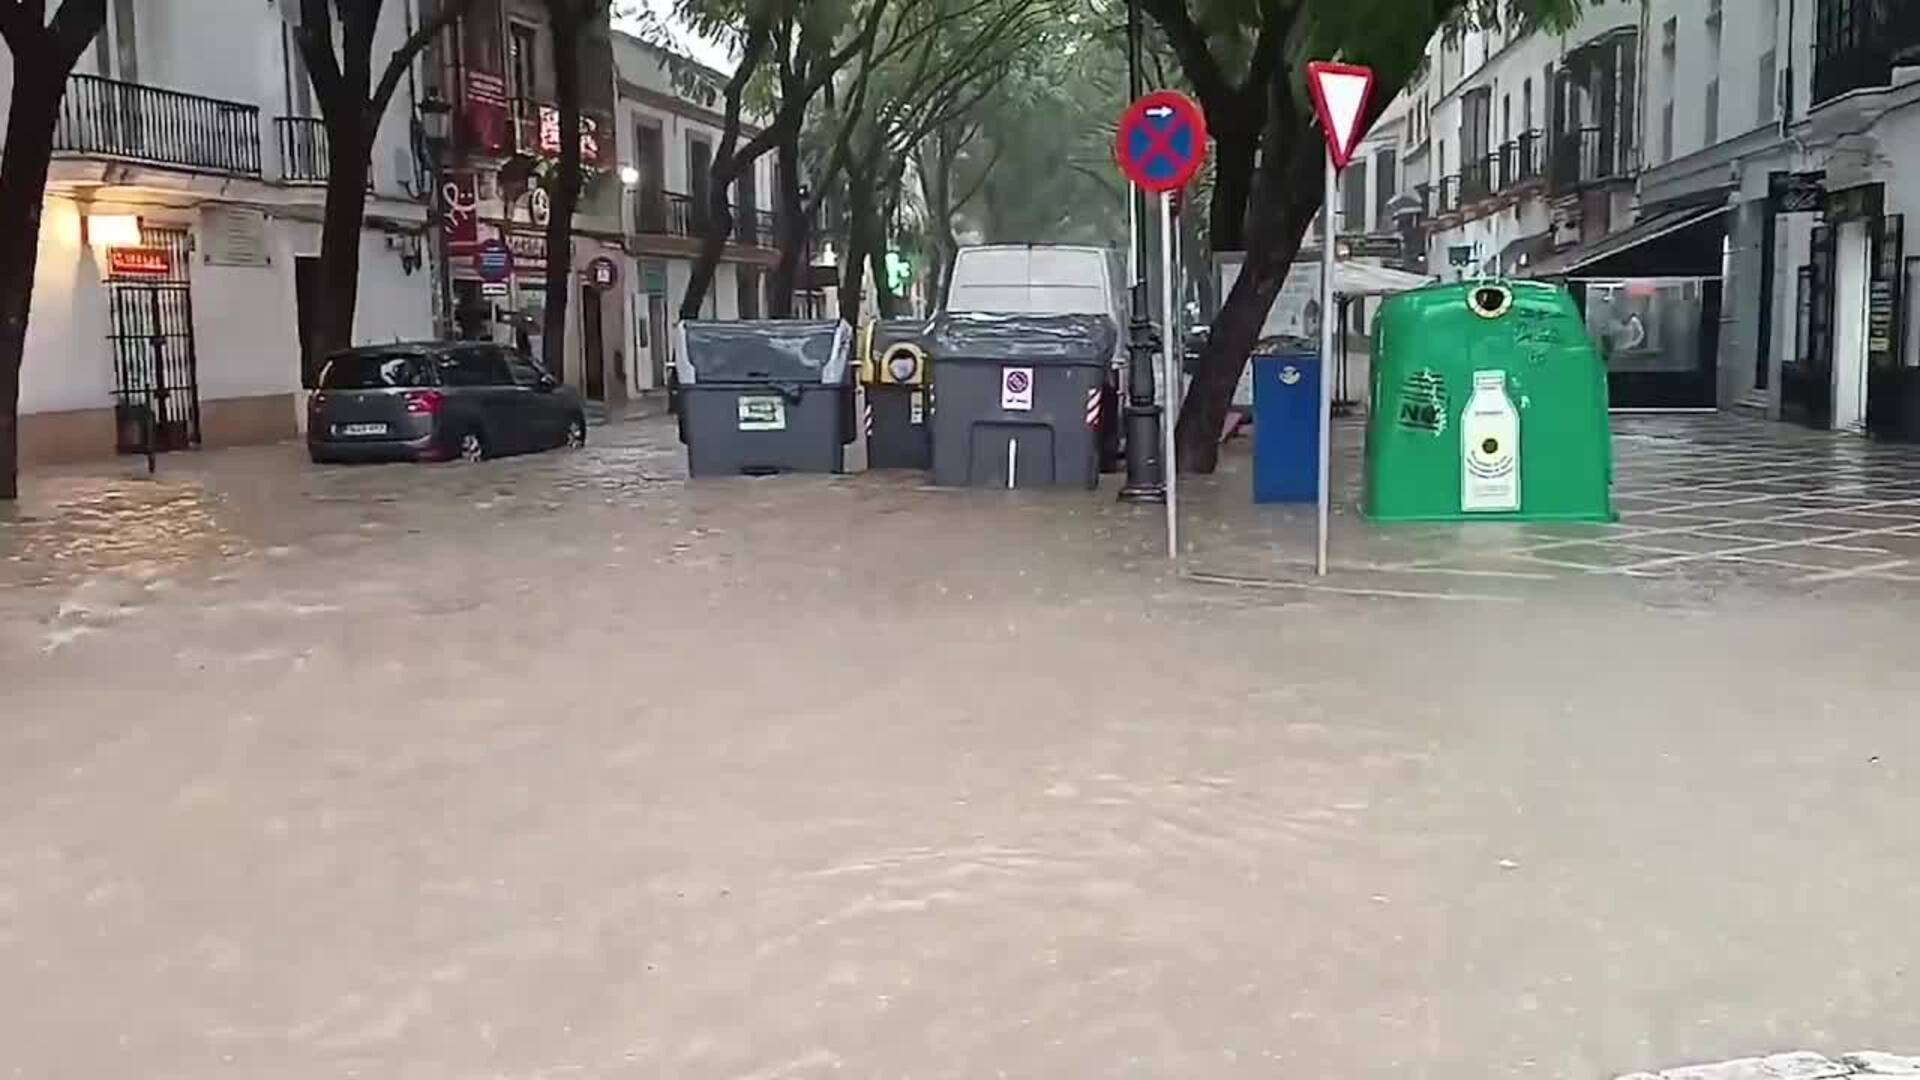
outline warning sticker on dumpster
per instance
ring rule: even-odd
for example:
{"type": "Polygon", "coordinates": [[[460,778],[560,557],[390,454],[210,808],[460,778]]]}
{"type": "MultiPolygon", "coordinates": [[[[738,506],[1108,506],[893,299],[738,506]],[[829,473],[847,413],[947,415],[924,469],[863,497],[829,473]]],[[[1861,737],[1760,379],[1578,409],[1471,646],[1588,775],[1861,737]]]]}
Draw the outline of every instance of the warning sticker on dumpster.
{"type": "Polygon", "coordinates": [[[1033,407],[1033,369],[1029,367],[1004,367],[1002,371],[1002,388],[1000,406],[1002,410],[1015,411],[1031,411],[1033,407]]]}
{"type": "Polygon", "coordinates": [[[738,399],[738,431],[784,431],[787,425],[784,400],[777,396],[743,396],[738,399]]]}

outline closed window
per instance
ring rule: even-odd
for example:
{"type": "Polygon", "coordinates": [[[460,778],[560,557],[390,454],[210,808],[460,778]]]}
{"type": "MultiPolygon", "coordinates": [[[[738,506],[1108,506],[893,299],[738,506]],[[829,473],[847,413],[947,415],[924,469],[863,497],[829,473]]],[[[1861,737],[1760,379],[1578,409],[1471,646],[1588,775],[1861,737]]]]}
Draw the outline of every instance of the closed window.
{"type": "Polygon", "coordinates": [[[517,352],[510,352],[505,353],[505,362],[514,384],[524,387],[535,387],[540,385],[544,373],[539,366],[517,352]]]}
{"type": "Polygon", "coordinates": [[[453,350],[440,356],[436,362],[440,384],[447,387],[485,387],[511,384],[511,379],[504,358],[498,349],[491,347],[471,347],[453,350]]]}

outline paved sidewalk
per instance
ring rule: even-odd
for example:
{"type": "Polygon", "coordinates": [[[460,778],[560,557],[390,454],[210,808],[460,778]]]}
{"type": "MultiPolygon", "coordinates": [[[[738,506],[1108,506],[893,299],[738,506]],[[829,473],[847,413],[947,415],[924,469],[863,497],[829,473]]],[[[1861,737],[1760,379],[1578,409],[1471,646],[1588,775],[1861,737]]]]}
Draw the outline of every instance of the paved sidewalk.
{"type": "MultiPolygon", "coordinates": [[[[1730,589],[1798,592],[1853,583],[1866,588],[1920,589],[1920,450],[1731,416],[1616,416],[1614,502],[1621,519],[1612,525],[1482,523],[1375,526],[1359,517],[1363,420],[1337,424],[1334,475],[1338,495],[1331,546],[1338,587],[1412,593],[1477,593],[1511,597],[1553,593],[1571,577],[1631,595],[1662,596],[1730,589]]],[[[1250,466],[1244,441],[1229,454],[1219,476],[1189,480],[1185,514],[1190,568],[1203,576],[1312,585],[1313,507],[1254,507],[1249,500],[1250,466]]]]}

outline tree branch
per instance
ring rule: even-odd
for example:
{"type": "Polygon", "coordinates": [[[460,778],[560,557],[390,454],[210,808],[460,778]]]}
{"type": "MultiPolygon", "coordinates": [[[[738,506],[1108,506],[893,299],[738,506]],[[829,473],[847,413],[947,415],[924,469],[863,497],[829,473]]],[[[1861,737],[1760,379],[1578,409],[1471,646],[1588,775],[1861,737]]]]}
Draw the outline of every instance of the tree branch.
{"type": "Polygon", "coordinates": [[[1207,42],[1205,33],[1195,22],[1187,8],[1186,0],[1140,0],[1143,8],[1160,26],[1209,118],[1224,114],[1233,107],[1233,88],[1207,42]]]}
{"type": "Polygon", "coordinates": [[[436,36],[461,17],[473,6],[474,0],[442,0],[441,9],[433,16],[423,22],[408,39],[395,49],[368,103],[369,114],[373,123],[378,124],[401,80],[414,59],[436,36]]]}
{"type": "Polygon", "coordinates": [[[300,20],[292,33],[324,114],[344,114],[347,109],[357,109],[360,103],[344,101],[347,96],[340,64],[334,48],[330,0],[300,0],[300,20]]]}
{"type": "MultiPolygon", "coordinates": [[[[64,0],[47,29],[61,67],[69,72],[82,53],[99,33],[106,19],[106,0],[64,0]]],[[[29,23],[44,17],[44,5],[38,0],[24,4],[29,23]]]]}

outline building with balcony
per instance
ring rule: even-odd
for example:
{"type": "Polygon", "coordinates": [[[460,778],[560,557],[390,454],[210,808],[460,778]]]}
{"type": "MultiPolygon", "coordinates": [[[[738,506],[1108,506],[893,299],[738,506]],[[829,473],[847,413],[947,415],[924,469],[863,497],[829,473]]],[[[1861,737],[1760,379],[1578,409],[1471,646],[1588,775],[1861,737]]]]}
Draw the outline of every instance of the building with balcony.
{"type": "Polygon", "coordinates": [[[1563,35],[1517,25],[1440,33],[1429,43],[1427,87],[1432,148],[1427,186],[1415,191],[1424,228],[1429,271],[1444,276],[1527,273],[1532,264],[1608,233],[1630,210],[1636,139],[1635,115],[1638,5],[1609,0],[1588,5],[1579,24],[1563,35]]]}
{"type": "MultiPolygon", "coordinates": [[[[628,338],[633,391],[663,386],[671,362],[679,311],[701,243],[712,192],[711,165],[721,138],[724,73],[623,33],[613,39],[623,168],[629,181],[625,201],[627,303],[635,314],[628,338]]],[[[705,302],[705,318],[759,318],[767,311],[766,277],[777,259],[773,155],[758,159],[729,192],[733,230],[705,302]]],[[[743,127],[742,142],[760,133],[759,118],[751,116],[743,127]]]]}
{"type": "Polygon", "coordinates": [[[1920,439],[1920,334],[1909,312],[1920,272],[1905,246],[1904,222],[1920,214],[1920,5],[1882,0],[1803,0],[1778,22],[1778,49],[1791,60],[1782,76],[1785,138],[1774,154],[1741,160],[1740,196],[1760,247],[1739,269],[1749,272],[1741,294],[1757,293],[1755,335],[1766,345],[1765,368],[1755,367],[1769,410],[1813,426],[1911,440],[1920,439]]]}
{"type": "MultiPolygon", "coordinates": [[[[546,179],[559,162],[561,141],[553,65],[553,30],[542,0],[475,0],[453,30],[430,46],[424,61],[425,77],[453,107],[453,138],[441,171],[443,225],[446,230],[456,329],[463,335],[519,342],[541,355],[549,261],[546,233],[552,206],[546,179]],[[482,272],[479,252],[502,243],[512,255],[502,281],[482,272]]],[[[593,402],[617,403],[627,397],[631,358],[622,222],[624,196],[619,171],[611,32],[604,13],[580,46],[582,188],[571,226],[568,317],[559,376],[593,402]]]]}
{"type": "MultiPolygon", "coordinates": [[[[97,457],[144,448],[148,431],[162,450],[291,438],[303,423],[302,378],[314,370],[300,332],[319,253],[326,162],[324,134],[278,3],[203,0],[191,5],[109,0],[106,26],[69,81],[55,133],[21,385],[21,451],[27,464],[97,457]]],[[[423,183],[407,138],[413,90],[403,87],[378,134],[363,237],[356,341],[425,337],[431,333],[432,280],[425,264],[423,183]]],[[[405,37],[411,17],[405,4],[388,5],[375,50],[383,55],[405,37]]],[[[0,70],[0,130],[10,82],[0,70]]]]}

